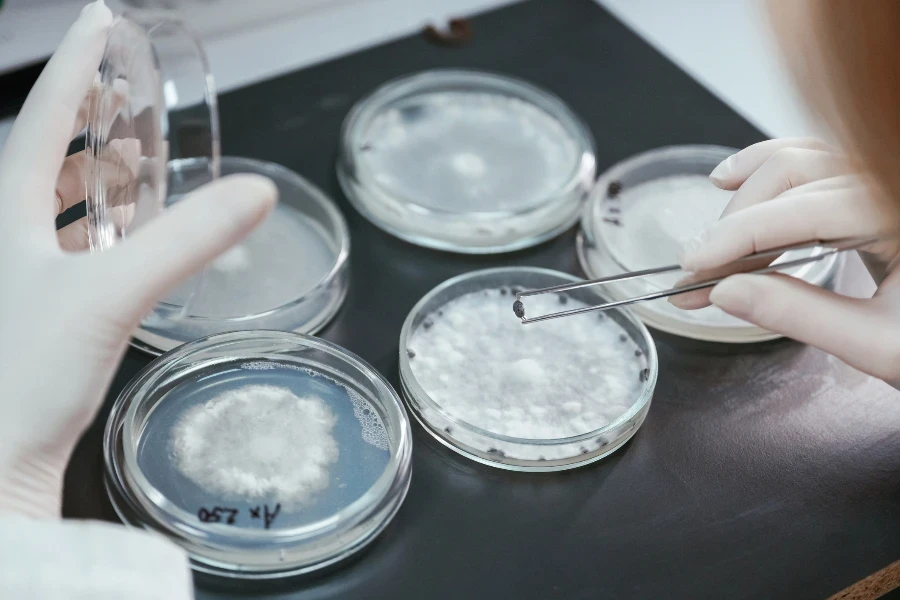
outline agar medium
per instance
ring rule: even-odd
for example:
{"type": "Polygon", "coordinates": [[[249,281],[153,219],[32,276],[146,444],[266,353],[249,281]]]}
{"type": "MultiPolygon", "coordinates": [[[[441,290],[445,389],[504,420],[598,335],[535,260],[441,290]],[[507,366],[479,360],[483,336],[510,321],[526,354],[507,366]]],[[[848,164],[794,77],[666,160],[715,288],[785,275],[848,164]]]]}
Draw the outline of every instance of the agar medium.
{"type": "Polygon", "coordinates": [[[221,156],[216,95],[202,44],[176,18],[137,11],[118,18],[111,27],[100,72],[100,92],[92,96],[86,138],[86,208],[91,251],[102,251],[121,241],[174,203],[186,200],[188,193],[224,174],[259,173],[275,181],[281,198],[277,209],[242,243],[228,252],[154,308],[135,333],[134,345],[157,355],[185,342],[225,331],[267,329],[314,333],[326,324],[339,308],[346,294],[349,235],[344,219],[331,200],[299,175],[279,165],[251,159],[221,156]]]}
{"type": "MultiPolygon", "coordinates": [[[[601,176],[585,207],[578,239],[579,261],[589,278],[599,278],[675,264],[681,241],[694,237],[718,219],[733,194],[715,187],[707,177],[714,167],[738,150],[716,146],[673,146],[642,153],[615,165],[601,176]]],[[[663,298],[634,305],[631,310],[647,325],[672,334],[707,341],[734,343],[748,343],[775,339],[779,336],[733,317],[713,306],[695,311],[685,311],[674,307],[663,298]]],[[[621,300],[671,288],[685,273],[674,272],[607,284],[602,289],[614,300],[621,300]]],[[[834,256],[784,271],[815,285],[828,285],[839,266],[839,257],[834,256]]],[[[821,248],[786,252],[777,262],[806,257],[823,252],[821,248]]]]}
{"type": "Polygon", "coordinates": [[[386,527],[402,503],[410,482],[411,434],[405,410],[391,386],[366,363],[337,346],[304,335],[277,332],[242,332],[218,335],[184,345],[152,362],[119,396],[106,425],[104,447],[107,487],[116,511],[126,524],[158,531],[186,549],[195,570],[224,577],[251,579],[271,579],[313,571],[344,559],[367,545],[386,527]]]}
{"type": "Polygon", "coordinates": [[[484,254],[508,251],[535,245],[568,229],[575,221],[595,175],[594,143],[588,129],[559,98],[526,82],[503,76],[464,70],[434,70],[392,81],[359,102],[344,121],[337,170],[342,189],[358,211],[379,227],[396,236],[422,246],[462,253],[484,254]]]}
{"type": "MultiPolygon", "coordinates": [[[[223,175],[235,173],[258,173],[271,179],[279,189],[279,203],[270,215],[239,244],[208,265],[203,273],[186,282],[166,298],[144,320],[133,336],[147,349],[168,350],[182,343],[217,333],[241,330],[275,330],[314,334],[330,321],[342,304],[348,289],[349,232],[340,211],[321,191],[294,172],[275,164],[243,158],[221,157],[221,171],[223,175]],[[184,315],[184,305],[189,302],[189,311],[184,315]]],[[[179,177],[190,178],[190,165],[179,164],[179,177]]]]}
{"type": "MultiPolygon", "coordinates": [[[[639,429],[649,408],[658,373],[655,347],[645,327],[624,309],[577,316],[554,323],[524,327],[508,309],[517,291],[575,282],[575,277],[559,272],[535,268],[502,268],[473,272],[454,278],[435,288],[416,305],[404,323],[400,341],[400,372],[403,395],[414,415],[437,440],[473,460],[504,469],[524,471],[549,471],[573,468],[601,459],[622,446],[639,429]]],[[[563,303],[572,308],[603,301],[593,290],[583,289],[534,299],[539,310],[551,310],[563,303]]]]}

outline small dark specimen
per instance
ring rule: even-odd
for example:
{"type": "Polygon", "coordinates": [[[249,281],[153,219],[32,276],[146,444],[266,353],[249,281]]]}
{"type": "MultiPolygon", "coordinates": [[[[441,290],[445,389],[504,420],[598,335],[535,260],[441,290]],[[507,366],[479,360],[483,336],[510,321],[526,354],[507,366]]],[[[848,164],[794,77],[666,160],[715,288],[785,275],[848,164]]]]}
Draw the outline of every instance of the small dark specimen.
{"type": "Polygon", "coordinates": [[[628,337],[624,334],[620,334],[619,337],[619,341],[624,343],[624,342],[628,341],[628,337]]]}
{"type": "Polygon", "coordinates": [[[437,316],[440,317],[442,317],[444,313],[443,312],[442,310],[438,310],[437,312],[437,316]]]}
{"type": "Polygon", "coordinates": [[[638,349],[637,351],[636,349],[634,353],[635,357],[639,357],[642,355],[642,351],[638,349]]]}
{"type": "Polygon", "coordinates": [[[614,198],[618,196],[622,190],[623,186],[620,181],[615,180],[610,182],[607,189],[607,196],[610,198],[614,198]]]}
{"type": "Polygon", "coordinates": [[[494,448],[490,448],[487,453],[491,454],[496,455],[500,457],[505,457],[505,452],[501,450],[494,448]]]}
{"type": "Polygon", "coordinates": [[[513,310],[516,316],[521,319],[525,318],[525,309],[523,304],[520,300],[516,300],[513,305],[513,310]]]}
{"type": "Polygon", "coordinates": [[[509,291],[507,288],[503,287],[501,287],[499,291],[501,296],[505,296],[508,295],[509,291]]]}
{"type": "Polygon", "coordinates": [[[650,369],[646,368],[640,372],[640,376],[639,377],[641,382],[646,382],[649,378],[649,370],[650,369]]]}
{"type": "Polygon", "coordinates": [[[430,329],[433,325],[433,321],[430,319],[426,319],[422,324],[425,330],[426,330],[430,329]]]}
{"type": "Polygon", "coordinates": [[[588,454],[589,450],[586,448],[582,447],[580,448],[581,454],[588,454]]]}
{"type": "Polygon", "coordinates": [[[598,437],[597,440],[598,445],[601,447],[605,446],[609,444],[608,440],[602,437],[598,437]]]}
{"type": "Polygon", "coordinates": [[[416,354],[412,349],[408,349],[407,352],[408,358],[411,359],[415,358],[416,354]]]}
{"type": "Polygon", "coordinates": [[[614,214],[620,214],[622,210],[618,207],[610,207],[607,209],[609,213],[614,214]]]}
{"type": "Polygon", "coordinates": [[[447,434],[452,434],[452,430],[451,427],[447,426],[449,427],[445,427],[444,430],[447,434]]]}
{"type": "Polygon", "coordinates": [[[453,19],[448,22],[448,27],[446,31],[442,31],[431,25],[427,26],[422,33],[425,40],[432,44],[447,47],[459,47],[467,44],[473,38],[473,31],[470,22],[465,19],[453,19]]]}
{"type": "Polygon", "coordinates": [[[564,305],[568,304],[568,297],[564,295],[559,295],[558,298],[559,304],[564,305]]]}
{"type": "Polygon", "coordinates": [[[539,456],[538,459],[538,461],[546,461],[546,460],[543,456],[539,456]]]}
{"type": "Polygon", "coordinates": [[[604,223],[605,222],[618,227],[622,227],[622,223],[620,219],[617,218],[605,217],[603,219],[604,223]]]}

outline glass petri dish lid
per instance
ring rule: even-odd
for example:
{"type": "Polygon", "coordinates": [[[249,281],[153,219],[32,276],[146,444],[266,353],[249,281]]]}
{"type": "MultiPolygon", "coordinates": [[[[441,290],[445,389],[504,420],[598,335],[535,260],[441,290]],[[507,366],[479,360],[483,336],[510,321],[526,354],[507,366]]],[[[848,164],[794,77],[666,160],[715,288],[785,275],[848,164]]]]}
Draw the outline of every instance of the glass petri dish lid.
{"type": "Polygon", "coordinates": [[[222,175],[254,172],[272,178],[281,193],[278,207],[249,237],[161,302],[142,323],[132,343],[154,355],[185,342],[225,331],[267,329],[315,333],[334,316],[346,296],[349,234],[343,217],[330,199],[302,177],[279,165],[251,159],[221,156],[216,94],[204,51],[198,39],[178,20],[167,13],[136,11],[117,18],[110,31],[95,92],[91,96],[86,142],[86,206],[91,251],[104,251],[119,243],[192,191],[222,175]]]}
{"type": "Polygon", "coordinates": [[[400,238],[422,246],[461,253],[483,254],[504,252],[532,246],[557,235],[574,224],[595,175],[594,143],[588,127],[557,97],[524,81],[494,74],[462,70],[433,70],[391,81],[360,101],[350,112],[343,125],[337,171],[342,188],[354,207],[375,225],[400,238]]]}
{"type": "MultiPolygon", "coordinates": [[[[709,173],[723,160],[738,151],[734,148],[706,145],[685,145],[660,148],[639,154],[615,165],[601,175],[584,208],[577,243],[580,264],[589,278],[599,278],[677,263],[677,254],[681,241],[695,236],[717,220],[730,200],[733,193],[718,189],[708,179],[709,173]]],[[[706,341],[729,343],[751,343],[776,339],[780,336],[729,315],[714,306],[694,311],[679,310],[663,299],[633,305],[632,310],[646,325],[671,334],[706,341]]],[[[675,272],[606,285],[602,288],[614,301],[671,288],[686,273],[675,272]]],[[[826,286],[831,283],[840,264],[838,255],[794,268],[784,272],[815,285],[826,286]]],[[[787,252],[776,263],[822,253],[824,248],[787,252]]]]}
{"type": "MultiPolygon", "coordinates": [[[[572,275],[540,268],[512,267],[476,271],[445,281],[420,300],[407,317],[400,336],[400,377],[403,395],[411,411],[430,434],[447,447],[475,461],[503,469],[521,471],[555,471],[578,467],[598,460],[621,448],[639,429],[648,411],[657,379],[658,361],[655,346],[645,326],[625,309],[574,316],[551,323],[539,323],[523,326],[511,310],[516,291],[580,281],[572,275]]],[[[544,312],[604,301],[592,288],[585,288],[564,294],[529,298],[529,311],[544,312]]]]}
{"type": "Polygon", "coordinates": [[[105,481],[113,506],[125,524],[159,532],[186,549],[193,569],[216,576],[245,579],[272,579],[307,573],[337,563],[364,548],[388,525],[404,500],[411,477],[411,432],[403,404],[388,383],[364,361],[337,346],[308,336],[282,332],[234,332],[191,342],[154,360],[117,398],[104,433],[105,481]]]}

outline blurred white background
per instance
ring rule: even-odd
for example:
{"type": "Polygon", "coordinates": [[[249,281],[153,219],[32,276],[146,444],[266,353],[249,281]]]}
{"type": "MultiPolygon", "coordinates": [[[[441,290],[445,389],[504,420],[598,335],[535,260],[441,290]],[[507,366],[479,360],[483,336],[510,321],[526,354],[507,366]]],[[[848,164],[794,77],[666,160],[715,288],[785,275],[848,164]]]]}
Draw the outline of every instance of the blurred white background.
{"type": "MultiPolygon", "coordinates": [[[[512,0],[106,0],[118,12],[128,4],[177,4],[189,22],[203,35],[219,90],[225,91],[417,31],[428,22],[440,23],[451,17],[465,16],[507,4],[512,0]]],[[[608,9],[763,131],[772,136],[803,135],[815,132],[781,65],[768,26],[762,0],[595,0],[608,9]]],[[[51,52],[87,0],[6,0],[0,14],[0,73],[40,60],[51,52]]],[[[0,122],[0,145],[5,138],[4,125],[0,122]]]]}

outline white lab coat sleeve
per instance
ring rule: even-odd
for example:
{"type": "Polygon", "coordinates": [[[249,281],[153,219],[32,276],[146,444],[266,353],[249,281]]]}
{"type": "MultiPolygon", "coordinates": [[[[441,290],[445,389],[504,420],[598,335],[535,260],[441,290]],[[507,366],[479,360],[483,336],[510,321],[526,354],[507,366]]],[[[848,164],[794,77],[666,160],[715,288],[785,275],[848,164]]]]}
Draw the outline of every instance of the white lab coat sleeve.
{"type": "Polygon", "coordinates": [[[98,521],[56,520],[43,520],[2,516],[0,523],[0,596],[11,599],[56,600],[189,600],[193,598],[193,587],[187,558],[181,549],[158,535],[98,521]]]}

